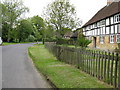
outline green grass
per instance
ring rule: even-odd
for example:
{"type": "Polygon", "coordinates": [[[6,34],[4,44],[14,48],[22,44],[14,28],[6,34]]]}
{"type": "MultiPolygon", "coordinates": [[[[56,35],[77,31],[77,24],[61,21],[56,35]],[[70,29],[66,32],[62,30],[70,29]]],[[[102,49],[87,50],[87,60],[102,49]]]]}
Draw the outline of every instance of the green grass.
{"type": "Polygon", "coordinates": [[[39,71],[41,72],[49,78],[51,82],[53,82],[54,85],[59,88],[110,88],[113,86],[110,86],[104,83],[97,80],[97,78],[95,78],[87,74],[72,66],[59,61],[50,53],[48,51],[43,45],[34,45],[36,46],[29,47],[28,50],[30,56],[33,60],[34,63],[38,70],[39,71]]]}
{"type": "Polygon", "coordinates": [[[19,44],[17,43],[13,43],[3,42],[2,46],[3,45],[4,46],[8,45],[19,44]]]}
{"type": "Polygon", "coordinates": [[[19,44],[30,43],[35,43],[33,42],[22,42],[18,43],[10,42],[11,43],[7,42],[3,42],[2,45],[4,46],[8,45],[19,44]]]}

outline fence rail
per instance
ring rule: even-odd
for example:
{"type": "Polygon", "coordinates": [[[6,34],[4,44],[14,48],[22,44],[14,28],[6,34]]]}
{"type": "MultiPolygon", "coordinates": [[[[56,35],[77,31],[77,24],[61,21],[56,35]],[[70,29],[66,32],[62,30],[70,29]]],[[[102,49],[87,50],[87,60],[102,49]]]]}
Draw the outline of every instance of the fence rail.
{"type": "Polygon", "coordinates": [[[118,53],[112,52],[100,51],[90,50],[82,48],[73,48],[60,46],[54,45],[56,44],[45,43],[45,47],[59,60],[69,64],[74,65],[83,71],[84,71],[89,74],[93,76],[99,78],[97,79],[102,80],[107,83],[114,86],[116,88],[120,88],[120,55],[118,53]]]}

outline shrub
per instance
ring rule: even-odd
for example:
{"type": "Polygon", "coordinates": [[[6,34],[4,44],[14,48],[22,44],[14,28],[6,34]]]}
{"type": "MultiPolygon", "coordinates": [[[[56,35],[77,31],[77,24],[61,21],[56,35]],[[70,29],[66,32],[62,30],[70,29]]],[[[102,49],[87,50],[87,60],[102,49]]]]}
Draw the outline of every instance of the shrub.
{"type": "Polygon", "coordinates": [[[82,47],[86,47],[92,42],[84,37],[80,37],[79,39],[78,37],[77,44],[77,45],[82,47]]]}
{"type": "Polygon", "coordinates": [[[68,44],[68,40],[66,39],[60,38],[58,39],[57,39],[56,43],[59,44],[68,44]]]}
{"type": "Polygon", "coordinates": [[[29,35],[26,41],[30,42],[34,42],[35,41],[35,37],[33,35],[29,35]]]}

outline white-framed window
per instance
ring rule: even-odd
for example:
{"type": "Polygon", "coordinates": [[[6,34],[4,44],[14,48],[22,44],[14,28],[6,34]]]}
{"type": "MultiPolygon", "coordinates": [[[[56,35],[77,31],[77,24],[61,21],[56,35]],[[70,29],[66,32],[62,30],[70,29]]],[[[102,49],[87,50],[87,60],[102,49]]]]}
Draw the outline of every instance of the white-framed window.
{"type": "Polygon", "coordinates": [[[120,33],[120,23],[118,26],[118,33],[120,33]]]}
{"type": "Polygon", "coordinates": [[[120,13],[114,16],[114,23],[116,23],[120,22],[120,13]]]}
{"type": "Polygon", "coordinates": [[[97,22],[97,27],[101,26],[100,25],[100,22],[97,22]]]}
{"type": "Polygon", "coordinates": [[[108,27],[106,27],[106,34],[110,34],[110,28],[108,27]]]}
{"type": "Polygon", "coordinates": [[[94,25],[95,29],[97,27],[97,23],[95,23],[94,25]]]}
{"type": "Polygon", "coordinates": [[[100,29],[98,27],[98,31],[97,34],[100,35],[100,29]]]}
{"type": "Polygon", "coordinates": [[[111,26],[111,34],[115,33],[114,32],[114,28],[115,27],[111,26]]]}
{"type": "Polygon", "coordinates": [[[107,18],[106,21],[106,25],[109,25],[109,18],[107,18]]]}
{"type": "Polygon", "coordinates": [[[114,35],[110,35],[110,43],[114,43],[114,35]]]}
{"type": "Polygon", "coordinates": [[[113,17],[110,18],[111,24],[113,24],[113,17]]]}
{"type": "Polygon", "coordinates": [[[115,25],[115,33],[117,33],[118,27],[119,26],[115,25]]]}
{"type": "Polygon", "coordinates": [[[116,42],[119,43],[120,43],[120,34],[117,34],[116,37],[116,42]]]}
{"type": "Polygon", "coordinates": [[[105,34],[105,27],[103,27],[103,34],[105,34]]]}
{"type": "Polygon", "coordinates": [[[92,29],[91,34],[93,37],[93,31],[92,29]]]}
{"type": "Polygon", "coordinates": [[[100,35],[104,34],[103,33],[103,29],[101,27],[100,29],[100,35]]]}
{"type": "Polygon", "coordinates": [[[104,36],[100,36],[100,43],[103,44],[104,42],[104,36]]]}

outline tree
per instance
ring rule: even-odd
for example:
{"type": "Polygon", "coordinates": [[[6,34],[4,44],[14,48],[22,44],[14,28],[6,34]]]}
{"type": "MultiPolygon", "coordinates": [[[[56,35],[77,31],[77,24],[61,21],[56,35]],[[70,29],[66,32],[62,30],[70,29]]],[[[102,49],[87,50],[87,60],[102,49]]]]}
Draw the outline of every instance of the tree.
{"type": "Polygon", "coordinates": [[[24,41],[28,38],[28,36],[32,34],[34,28],[33,27],[32,23],[30,21],[23,19],[25,20],[21,20],[17,28],[18,28],[18,36],[19,42],[24,41]]]}
{"type": "Polygon", "coordinates": [[[63,37],[64,36],[64,32],[66,29],[64,28],[68,28],[72,30],[72,29],[76,29],[75,28],[80,26],[81,25],[81,21],[79,21],[79,20],[76,16],[75,8],[74,6],[70,4],[69,0],[55,0],[55,1],[49,4],[48,5],[46,9],[45,7],[44,13],[43,15],[46,21],[47,22],[51,25],[53,26],[56,31],[56,37],[59,38],[63,37]]]}
{"type": "Polygon", "coordinates": [[[37,15],[38,16],[33,16],[31,19],[31,21],[34,27],[34,35],[37,40],[38,42],[38,40],[42,40],[44,33],[44,20],[40,17],[37,15]]]}
{"type": "Polygon", "coordinates": [[[46,27],[44,31],[44,35],[46,40],[51,40],[51,42],[54,38],[55,40],[55,33],[54,28],[50,25],[46,25],[46,27]]]}
{"type": "Polygon", "coordinates": [[[2,30],[2,31],[4,35],[4,30],[6,30],[5,34],[6,36],[6,37],[2,38],[6,40],[7,37],[7,41],[9,42],[11,38],[11,33],[13,29],[14,31],[14,29],[17,25],[17,23],[20,18],[21,14],[23,14],[25,12],[29,11],[27,7],[24,6],[22,0],[5,0],[2,2],[0,2],[2,7],[2,16],[1,14],[2,20],[2,27],[4,27],[2,30]]]}

